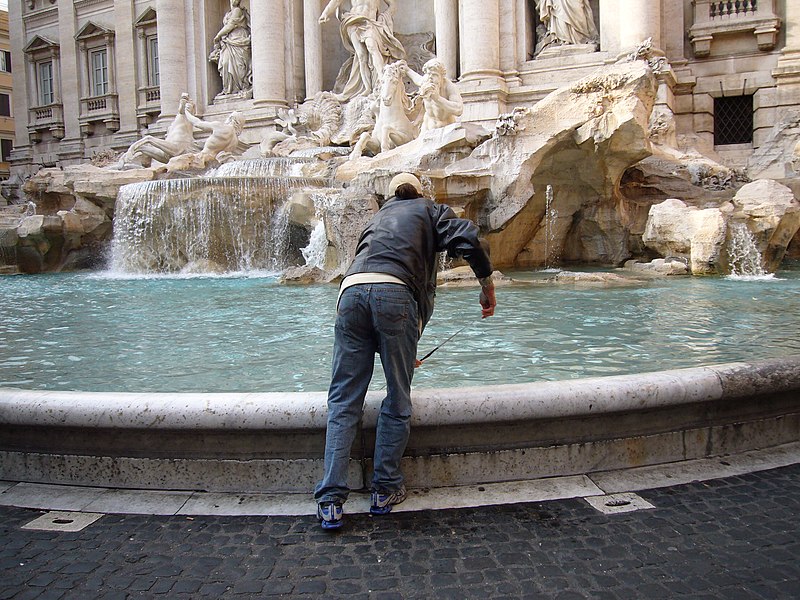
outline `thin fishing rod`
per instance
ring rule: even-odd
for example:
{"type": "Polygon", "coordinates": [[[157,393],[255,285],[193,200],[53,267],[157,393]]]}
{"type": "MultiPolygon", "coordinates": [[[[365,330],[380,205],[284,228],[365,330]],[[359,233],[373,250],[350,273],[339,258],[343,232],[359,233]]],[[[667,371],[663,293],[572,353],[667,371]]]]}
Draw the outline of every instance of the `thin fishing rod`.
{"type": "Polygon", "coordinates": [[[423,357],[419,362],[423,362],[433,354],[439,349],[468,327],[468,325],[466,325],[454,333],[449,337],[434,348],[423,357]]]}

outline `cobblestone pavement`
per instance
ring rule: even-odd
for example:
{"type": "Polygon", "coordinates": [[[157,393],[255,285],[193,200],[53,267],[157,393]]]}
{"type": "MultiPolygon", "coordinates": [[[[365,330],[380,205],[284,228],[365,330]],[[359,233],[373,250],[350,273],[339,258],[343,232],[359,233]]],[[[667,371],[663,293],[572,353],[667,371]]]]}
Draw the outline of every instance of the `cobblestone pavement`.
{"type": "Polygon", "coordinates": [[[747,475],[639,492],[655,508],[606,516],[580,499],[454,510],[399,513],[380,518],[351,514],[342,532],[322,532],[313,517],[212,517],[107,515],[76,533],[23,530],[23,526],[43,512],[0,506],[0,598],[173,598],[262,598],[284,596],[315,598],[455,598],[654,599],[680,597],[696,599],[799,598],[800,588],[800,464],[747,475]]]}

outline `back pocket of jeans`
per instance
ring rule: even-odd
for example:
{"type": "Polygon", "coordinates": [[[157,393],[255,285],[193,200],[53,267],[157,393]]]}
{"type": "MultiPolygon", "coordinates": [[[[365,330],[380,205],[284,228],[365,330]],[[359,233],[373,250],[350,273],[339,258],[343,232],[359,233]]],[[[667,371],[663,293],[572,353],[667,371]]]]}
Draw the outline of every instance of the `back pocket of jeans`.
{"type": "Polygon", "coordinates": [[[401,333],[405,330],[410,315],[412,299],[406,291],[400,293],[396,293],[383,294],[376,299],[378,315],[378,328],[384,335],[397,335],[401,333]]]}

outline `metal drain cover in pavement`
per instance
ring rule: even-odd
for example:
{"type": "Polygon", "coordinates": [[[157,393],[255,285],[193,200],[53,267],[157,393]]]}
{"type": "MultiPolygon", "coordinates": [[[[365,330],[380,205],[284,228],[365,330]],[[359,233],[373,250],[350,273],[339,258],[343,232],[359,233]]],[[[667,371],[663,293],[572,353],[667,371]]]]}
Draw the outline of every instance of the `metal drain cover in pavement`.
{"type": "Polygon", "coordinates": [[[634,493],[619,493],[610,495],[583,497],[587,502],[597,510],[606,514],[614,514],[634,511],[644,509],[652,509],[656,507],[634,493]]]}
{"type": "Polygon", "coordinates": [[[51,511],[22,526],[22,529],[31,530],[74,532],[80,531],[100,518],[105,515],[101,513],[89,513],[73,512],[51,511]]]}

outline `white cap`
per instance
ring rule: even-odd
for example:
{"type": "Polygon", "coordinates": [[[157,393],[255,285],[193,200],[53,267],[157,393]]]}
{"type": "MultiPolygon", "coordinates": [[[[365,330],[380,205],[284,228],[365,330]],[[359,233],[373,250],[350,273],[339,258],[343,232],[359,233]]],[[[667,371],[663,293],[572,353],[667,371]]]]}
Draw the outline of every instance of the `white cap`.
{"type": "Polygon", "coordinates": [[[389,184],[387,191],[387,196],[393,196],[400,185],[405,184],[409,184],[414,187],[418,194],[422,195],[422,186],[417,177],[409,173],[399,173],[393,177],[389,184]]]}

